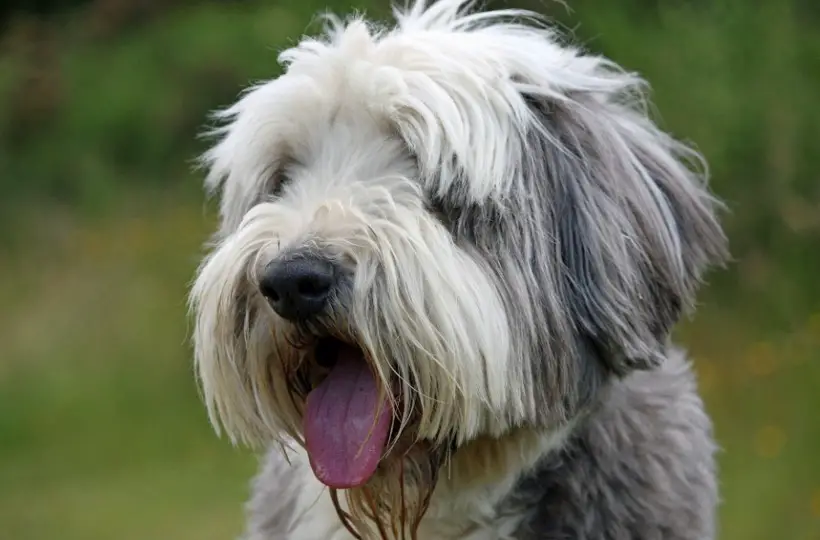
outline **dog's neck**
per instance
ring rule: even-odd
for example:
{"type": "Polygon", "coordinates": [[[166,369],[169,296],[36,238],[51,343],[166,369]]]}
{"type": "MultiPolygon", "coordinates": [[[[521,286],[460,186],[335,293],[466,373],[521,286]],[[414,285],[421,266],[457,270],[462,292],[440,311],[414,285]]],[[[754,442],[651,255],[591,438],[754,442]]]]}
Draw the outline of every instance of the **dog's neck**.
{"type": "Polygon", "coordinates": [[[536,466],[539,460],[562,446],[574,426],[570,424],[561,429],[550,431],[527,428],[519,428],[502,438],[481,437],[469,442],[454,452],[450,460],[443,465],[419,538],[464,538],[472,528],[498,520],[496,514],[500,502],[512,491],[521,477],[536,466]]]}

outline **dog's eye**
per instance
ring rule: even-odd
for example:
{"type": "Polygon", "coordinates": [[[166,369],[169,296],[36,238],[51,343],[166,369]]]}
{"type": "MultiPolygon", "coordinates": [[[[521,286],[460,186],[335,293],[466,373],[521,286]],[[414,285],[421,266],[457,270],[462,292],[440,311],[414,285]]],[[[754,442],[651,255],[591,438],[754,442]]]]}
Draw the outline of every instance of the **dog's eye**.
{"type": "Polygon", "coordinates": [[[427,198],[427,211],[438,219],[442,223],[446,225],[450,223],[452,218],[452,211],[444,200],[436,196],[432,196],[427,198]]]}
{"type": "Polygon", "coordinates": [[[279,198],[290,180],[290,177],[283,171],[279,171],[271,177],[268,184],[269,188],[267,194],[270,197],[275,198],[279,198]]]}
{"type": "Polygon", "coordinates": [[[303,165],[292,157],[288,157],[282,158],[277,162],[276,166],[271,168],[266,185],[264,196],[273,199],[277,199],[281,197],[284,191],[303,168],[303,165]]]}
{"type": "Polygon", "coordinates": [[[248,200],[247,210],[261,203],[272,202],[280,198],[284,189],[289,181],[289,177],[282,173],[276,173],[270,175],[260,190],[255,193],[253,197],[248,200]]]}

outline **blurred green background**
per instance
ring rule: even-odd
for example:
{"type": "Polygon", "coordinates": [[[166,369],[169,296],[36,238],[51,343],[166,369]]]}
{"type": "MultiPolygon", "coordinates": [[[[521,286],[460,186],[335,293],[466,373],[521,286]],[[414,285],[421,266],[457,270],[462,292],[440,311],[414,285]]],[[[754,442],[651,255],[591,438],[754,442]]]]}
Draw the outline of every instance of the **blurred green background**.
{"type": "MultiPolygon", "coordinates": [[[[197,136],[210,109],[230,103],[246,83],[277,74],[276,52],[308,30],[315,10],[361,8],[378,17],[388,12],[383,0],[365,2],[141,0],[8,0],[0,5],[0,422],[0,538],[12,540],[190,540],[227,540],[238,535],[255,457],[212,435],[195,387],[187,341],[186,290],[214,221],[213,203],[205,203],[190,162],[205,145],[197,136]]],[[[711,162],[714,188],[733,210],[725,219],[735,260],[727,271],[712,274],[695,318],[682,324],[677,338],[691,350],[721,446],[722,536],[724,540],[820,540],[820,50],[820,1],[802,0],[573,0],[568,6],[524,0],[509,5],[544,10],[590,50],[603,53],[648,77],[661,124],[679,137],[694,141],[711,162]]]]}

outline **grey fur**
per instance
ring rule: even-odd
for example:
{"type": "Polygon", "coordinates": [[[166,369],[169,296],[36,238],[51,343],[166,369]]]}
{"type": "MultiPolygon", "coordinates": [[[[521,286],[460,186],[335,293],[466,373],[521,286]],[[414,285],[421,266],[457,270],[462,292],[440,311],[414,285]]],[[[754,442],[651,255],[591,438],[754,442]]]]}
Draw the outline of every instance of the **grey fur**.
{"type": "Polygon", "coordinates": [[[511,325],[519,330],[520,360],[539,382],[530,388],[540,394],[530,401],[539,408],[530,412],[531,422],[551,427],[569,420],[588,405],[610,372],[619,376],[660,365],[664,357],[667,337],[682,313],[692,306],[694,292],[706,267],[722,263],[726,256],[726,239],[715,215],[722,206],[705,188],[704,164],[698,154],[661,131],[638,110],[637,88],[626,84],[619,92],[605,95],[577,95],[561,104],[542,96],[524,95],[535,121],[518,142],[524,160],[517,166],[521,172],[506,198],[465,205],[457,181],[448,197],[431,195],[431,206],[447,225],[456,241],[486,262],[504,295],[509,315],[520,319],[511,325]]]}
{"type": "Polygon", "coordinates": [[[515,535],[520,540],[704,540],[716,537],[715,511],[718,499],[711,423],[697,394],[694,378],[681,351],[671,350],[668,359],[652,371],[637,372],[616,383],[608,390],[593,414],[581,424],[567,446],[554,455],[546,456],[536,469],[522,479],[499,510],[500,514],[524,512],[529,516],[515,535]]]}

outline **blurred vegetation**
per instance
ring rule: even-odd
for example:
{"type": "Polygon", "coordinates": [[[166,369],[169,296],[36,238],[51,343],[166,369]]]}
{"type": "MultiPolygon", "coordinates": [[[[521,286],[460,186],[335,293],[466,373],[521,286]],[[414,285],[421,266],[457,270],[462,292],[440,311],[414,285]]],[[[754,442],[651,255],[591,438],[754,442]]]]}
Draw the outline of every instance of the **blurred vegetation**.
{"type": "MultiPolygon", "coordinates": [[[[247,482],[255,466],[253,457],[216,439],[208,426],[192,379],[184,296],[214,218],[211,206],[204,203],[190,162],[205,144],[197,138],[211,109],[230,103],[245,84],[277,74],[276,52],[307,31],[316,10],[366,8],[380,16],[388,11],[382,2],[136,0],[16,0],[0,4],[0,338],[0,539],[227,539],[239,533],[247,482]]],[[[735,261],[728,270],[712,274],[696,318],[682,325],[679,338],[692,352],[722,447],[723,540],[817,540],[820,536],[820,421],[820,335],[820,3],[809,0],[573,0],[565,7],[532,1],[509,3],[544,10],[588,49],[605,54],[650,79],[661,124],[681,138],[695,141],[711,162],[714,189],[732,208],[726,219],[735,261]]]]}

